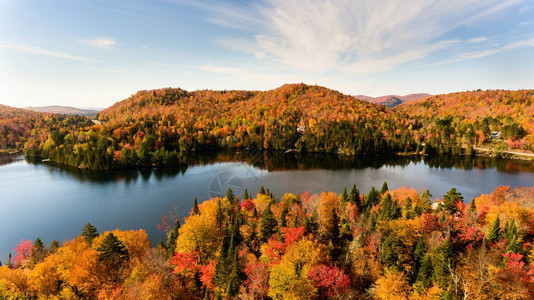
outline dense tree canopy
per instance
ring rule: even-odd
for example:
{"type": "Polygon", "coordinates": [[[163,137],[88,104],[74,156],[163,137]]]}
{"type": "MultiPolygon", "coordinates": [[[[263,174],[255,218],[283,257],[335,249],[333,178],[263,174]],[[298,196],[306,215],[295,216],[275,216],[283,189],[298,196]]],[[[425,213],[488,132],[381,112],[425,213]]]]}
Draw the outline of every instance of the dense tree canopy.
{"type": "Polygon", "coordinates": [[[152,249],[144,230],[128,231],[116,230],[98,235],[95,227],[88,224],[77,238],[58,246],[46,247],[38,238],[33,242],[24,240],[15,247],[14,264],[0,265],[0,299],[58,298],[63,299],[269,299],[439,299],[530,299],[534,291],[534,187],[520,188],[499,187],[489,195],[483,194],[468,206],[458,201],[453,211],[446,206],[462,196],[455,188],[436,201],[443,203],[432,210],[428,191],[421,193],[409,188],[373,190],[360,195],[354,187],[352,196],[329,192],[313,195],[306,193],[299,195],[286,194],[278,200],[267,194],[268,189],[243,201],[231,192],[224,198],[215,198],[202,202],[184,221],[183,225],[170,226],[168,240],[152,249]],[[356,203],[367,203],[361,212],[356,203]],[[262,222],[265,217],[274,221],[262,222]],[[357,193],[360,201],[353,200],[357,193]]]}

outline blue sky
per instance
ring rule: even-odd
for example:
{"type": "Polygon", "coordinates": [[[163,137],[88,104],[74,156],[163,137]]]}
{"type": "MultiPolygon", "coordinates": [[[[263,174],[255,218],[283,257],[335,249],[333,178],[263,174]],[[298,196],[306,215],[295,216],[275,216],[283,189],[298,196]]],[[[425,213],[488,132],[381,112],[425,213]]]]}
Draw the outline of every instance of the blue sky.
{"type": "Polygon", "coordinates": [[[0,0],[0,104],[22,107],[59,104],[82,107],[106,107],[140,90],[167,87],[180,87],[188,90],[205,89],[241,89],[262,90],[273,89],[285,83],[301,82],[329,87],[347,94],[364,94],[373,96],[426,92],[434,94],[477,89],[534,89],[534,2],[530,0],[302,0],[230,1],[160,0],[148,1],[126,0],[54,0],[0,0]]]}

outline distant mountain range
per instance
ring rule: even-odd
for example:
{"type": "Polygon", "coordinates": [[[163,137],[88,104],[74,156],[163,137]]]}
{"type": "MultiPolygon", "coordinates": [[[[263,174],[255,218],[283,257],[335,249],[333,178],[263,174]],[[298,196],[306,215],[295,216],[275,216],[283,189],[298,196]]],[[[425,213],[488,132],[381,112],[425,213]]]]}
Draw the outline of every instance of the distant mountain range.
{"type": "Polygon", "coordinates": [[[415,94],[411,94],[403,96],[395,95],[390,95],[378,97],[373,97],[362,95],[357,95],[353,97],[372,103],[382,105],[388,107],[394,107],[403,103],[428,97],[433,95],[422,93],[417,93],[415,94]]]}
{"type": "Polygon", "coordinates": [[[83,109],[74,107],[64,106],[45,106],[41,107],[26,107],[25,109],[34,111],[39,112],[53,113],[58,114],[81,115],[91,117],[93,116],[102,109],[93,108],[91,109],[83,109]]]}

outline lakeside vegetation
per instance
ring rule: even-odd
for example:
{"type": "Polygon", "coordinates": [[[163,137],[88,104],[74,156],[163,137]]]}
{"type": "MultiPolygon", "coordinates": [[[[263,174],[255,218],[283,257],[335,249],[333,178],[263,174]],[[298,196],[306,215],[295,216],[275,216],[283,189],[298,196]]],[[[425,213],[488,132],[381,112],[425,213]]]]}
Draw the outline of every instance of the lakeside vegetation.
{"type": "Polygon", "coordinates": [[[482,145],[491,147],[496,155],[505,156],[507,148],[531,152],[534,142],[534,123],[532,106],[534,91],[482,91],[447,94],[407,103],[392,109],[360,100],[323,87],[300,84],[288,84],[271,91],[216,91],[204,90],[191,92],[170,88],[140,92],[99,113],[97,117],[100,125],[80,116],[44,114],[0,106],[0,148],[24,148],[27,156],[40,158],[75,167],[98,170],[183,164],[191,152],[225,149],[246,149],[330,153],[358,156],[408,154],[456,154],[475,155],[474,148],[482,145]],[[501,132],[498,139],[488,139],[492,131],[501,132]]]}
{"type": "Polygon", "coordinates": [[[162,219],[161,229],[167,231],[167,239],[152,247],[144,230],[115,230],[98,234],[97,229],[88,223],[78,238],[61,244],[55,241],[47,248],[39,238],[33,241],[22,240],[15,248],[15,255],[0,268],[0,298],[11,299],[258,299],[349,299],[359,298],[392,299],[529,299],[534,292],[534,204],[534,187],[514,188],[500,186],[489,195],[483,194],[465,206],[460,192],[453,188],[435,203],[428,191],[421,193],[405,187],[390,191],[385,182],[380,190],[373,188],[364,195],[354,185],[339,195],[329,192],[312,195],[305,193],[299,195],[285,194],[278,200],[262,187],[254,197],[246,191],[242,198],[228,191],[225,198],[214,198],[199,204],[195,200],[191,214],[182,221],[172,216],[162,219]]]}

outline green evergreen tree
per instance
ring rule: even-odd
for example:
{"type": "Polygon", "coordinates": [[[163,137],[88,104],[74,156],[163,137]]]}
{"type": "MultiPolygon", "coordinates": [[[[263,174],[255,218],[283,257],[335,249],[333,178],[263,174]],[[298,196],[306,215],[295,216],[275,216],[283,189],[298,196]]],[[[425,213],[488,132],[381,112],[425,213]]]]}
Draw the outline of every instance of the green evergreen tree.
{"type": "Polygon", "coordinates": [[[81,235],[84,236],[88,244],[91,244],[93,239],[97,237],[99,235],[96,228],[92,225],[93,224],[87,223],[83,229],[81,235]]]}
{"type": "Polygon", "coordinates": [[[6,263],[6,266],[11,269],[13,268],[12,255],[10,252],[8,255],[8,259],[6,263]]]}
{"type": "Polygon", "coordinates": [[[458,192],[457,193],[456,188],[452,188],[451,190],[447,192],[448,193],[444,195],[444,200],[443,204],[445,211],[446,209],[449,213],[453,213],[457,212],[457,202],[462,201],[463,201],[463,196],[460,195],[462,194],[458,192]]]}
{"type": "Polygon", "coordinates": [[[43,261],[46,255],[44,244],[42,242],[40,238],[36,238],[33,244],[33,248],[31,253],[30,258],[32,264],[36,264],[43,261]]]}
{"type": "Polygon", "coordinates": [[[261,185],[259,190],[259,194],[267,195],[266,194],[266,193],[265,189],[263,185],[261,185]]]}
{"type": "Polygon", "coordinates": [[[448,236],[446,240],[438,247],[436,249],[436,253],[434,256],[433,266],[434,268],[434,277],[436,282],[438,282],[443,289],[447,290],[449,286],[451,278],[450,277],[450,269],[453,269],[455,266],[455,250],[450,236],[448,236]]]}
{"type": "Polygon", "coordinates": [[[59,242],[56,240],[54,240],[51,244],[49,248],[49,252],[53,253],[57,252],[57,250],[60,246],[59,242]]]}
{"type": "Polygon", "coordinates": [[[279,231],[283,230],[281,229],[287,226],[287,222],[286,219],[288,211],[288,209],[287,205],[284,205],[280,215],[279,227],[279,231]]]}
{"type": "Polygon", "coordinates": [[[219,198],[217,204],[216,221],[218,226],[221,231],[223,227],[224,218],[224,215],[222,206],[221,201],[219,198]]]}
{"type": "Polygon", "coordinates": [[[381,196],[382,195],[388,191],[389,189],[386,181],[384,181],[380,191],[381,196]]]}
{"type": "Polygon", "coordinates": [[[365,198],[364,208],[370,208],[374,206],[379,203],[380,199],[380,193],[376,190],[377,189],[373,186],[365,198]]]}
{"type": "Polygon", "coordinates": [[[197,197],[194,198],[194,203],[192,211],[192,215],[198,215],[200,214],[200,210],[198,204],[197,197]]]}
{"type": "Polygon", "coordinates": [[[497,217],[493,223],[489,234],[487,238],[490,242],[495,242],[499,240],[500,240],[501,237],[500,220],[498,216],[497,217]]]}
{"type": "Polygon", "coordinates": [[[416,281],[422,285],[424,289],[425,290],[431,287],[433,274],[434,272],[432,264],[432,260],[428,254],[423,256],[419,270],[417,274],[416,281]]]}
{"type": "Polygon", "coordinates": [[[430,211],[432,206],[431,202],[432,198],[432,196],[429,191],[430,190],[426,190],[421,196],[421,209],[422,213],[425,213],[430,211]]]}
{"type": "Polygon", "coordinates": [[[404,211],[405,219],[411,219],[413,218],[412,205],[412,201],[410,197],[407,197],[405,200],[404,211]]]}
{"type": "Polygon", "coordinates": [[[382,264],[386,267],[393,267],[402,272],[402,266],[399,261],[398,251],[396,250],[400,248],[399,242],[394,234],[390,232],[384,239],[381,245],[380,256],[382,264]]]}
{"type": "Polygon", "coordinates": [[[127,249],[123,243],[112,233],[108,233],[103,240],[101,245],[96,249],[99,253],[99,257],[100,261],[106,262],[108,264],[114,266],[120,265],[125,262],[129,260],[129,253],[127,249]]]}
{"type": "Polygon", "coordinates": [[[267,207],[264,211],[262,215],[262,217],[260,221],[261,231],[261,240],[262,242],[266,242],[271,236],[275,231],[276,225],[277,227],[277,222],[271,210],[271,204],[269,203],[267,207]]]}
{"type": "Polygon", "coordinates": [[[356,204],[360,213],[363,211],[362,206],[360,200],[360,193],[355,184],[354,184],[351,189],[351,191],[349,195],[348,200],[351,203],[356,204]]]}
{"type": "Polygon", "coordinates": [[[236,199],[237,200],[231,188],[228,188],[227,192],[226,193],[226,197],[227,199],[231,204],[235,204],[236,199]]]}
{"type": "Polygon", "coordinates": [[[161,237],[158,241],[156,249],[161,250],[165,250],[165,251],[167,250],[165,245],[161,237]]]}
{"type": "Polygon", "coordinates": [[[422,234],[419,238],[414,251],[414,272],[412,273],[416,274],[416,278],[419,271],[421,267],[422,262],[428,250],[425,243],[424,242],[424,237],[422,234]]]}
{"type": "Polygon", "coordinates": [[[222,242],[214,272],[213,281],[214,284],[220,287],[224,286],[226,282],[228,275],[228,253],[230,245],[230,238],[226,235],[225,235],[222,242]]]}
{"type": "Polygon", "coordinates": [[[340,198],[341,203],[346,203],[348,201],[348,197],[347,190],[346,186],[345,186],[343,191],[341,195],[341,200],[340,198]]]}
{"type": "Polygon", "coordinates": [[[316,234],[319,226],[318,227],[317,218],[317,212],[318,211],[314,210],[310,217],[306,217],[304,227],[305,227],[305,231],[312,234],[316,234]]]}
{"type": "Polygon", "coordinates": [[[250,199],[250,197],[248,193],[248,191],[249,190],[245,189],[243,197],[243,200],[248,199],[250,199]]]}
{"type": "Polygon", "coordinates": [[[179,235],[180,223],[179,219],[176,219],[175,224],[173,228],[167,235],[167,242],[166,247],[169,257],[171,257],[174,255],[176,247],[176,242],[178,238],[179,235]]]}
{"type": "Polygon", "coordinates": [[[239,292],[241,284],[243,283],[243,279],[244,275],[238,259],[238,254],[239,253],[235,252],[232,264],[231,265],[232,267],[228,277],[227,294],[231,297],[236,297],[239,292]]]}

